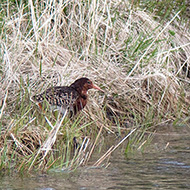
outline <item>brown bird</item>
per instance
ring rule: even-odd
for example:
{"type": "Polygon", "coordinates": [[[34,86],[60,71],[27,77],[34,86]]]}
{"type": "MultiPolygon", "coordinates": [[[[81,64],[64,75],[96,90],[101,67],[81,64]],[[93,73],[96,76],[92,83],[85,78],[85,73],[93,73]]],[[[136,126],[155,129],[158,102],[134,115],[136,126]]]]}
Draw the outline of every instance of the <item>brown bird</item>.
{"type": "Polygon", "coordinates": [[[55,110],[59,110],[60,112],[64,114],[67,109],[70,113],[70,116],[74,115],[78,112],[84,108],[87,103],[87,99],[88,97],[87,92],[88,90],[93,88],[103,92],[103,90],[97,86],[92,83],[92,81],[87,78],[80,78],[73,83],[69,86],[57,86],[49,88],[41,94],[33,96],[31,100],[35,101],[42,111],[46,104],[46,103],[50,105],[51,109],[55,110]]]}

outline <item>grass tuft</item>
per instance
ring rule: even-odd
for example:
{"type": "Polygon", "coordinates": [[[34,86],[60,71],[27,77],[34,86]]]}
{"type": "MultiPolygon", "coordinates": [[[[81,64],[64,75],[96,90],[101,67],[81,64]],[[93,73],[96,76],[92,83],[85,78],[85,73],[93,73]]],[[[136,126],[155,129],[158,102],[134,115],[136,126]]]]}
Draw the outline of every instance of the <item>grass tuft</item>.
{"type": "Polygon", "coordinates": [[[33,1],[19,1],[3,0],[1,4],[0,19],[0,79],[1,83],[0,88],[0,170],[7,170],[16,169],[21,172],[33,170],[45,170],[59,168],[71,170],[81,166],[93,163],[98,166],[104,162],[120,144],[115,145],[114,139],[104,155],[102,148],[107,135],[111,134],[117,137],[127,140],[126,153],[133,147],[137,150],[142,149],[152,136],[156,127],[163,123],[177,123],[189,116],[189,82],[190,72],[189,68],[190,40],[190,34],[183,13],[189,7],[183,3],[178,7],[179,0],[172,5],[167,4],[168,9],[162,9],[164,1],[160,1],[156,8],[155,1],[137,1],[126,2],[125,0],[117,1],[111,0],[106,2],[102,1],[56,1],[43,2],[33,1]],[[74,118],[60,117],[47,111],[44,115],[30,99],[33,95],[41,93],[49,87],[57,85],[68,85],[82,76],[87,77],[104,89],[105,93],[93,91],[89,92],[89,101],[85,109],[74,118]],[[93,159],[95,154],[100,155],[96,163],[93,159]],[[151,8],[154,2],[155,10],[151,8]],[[163,22],[158,21],[163,18],[163,22]]]}

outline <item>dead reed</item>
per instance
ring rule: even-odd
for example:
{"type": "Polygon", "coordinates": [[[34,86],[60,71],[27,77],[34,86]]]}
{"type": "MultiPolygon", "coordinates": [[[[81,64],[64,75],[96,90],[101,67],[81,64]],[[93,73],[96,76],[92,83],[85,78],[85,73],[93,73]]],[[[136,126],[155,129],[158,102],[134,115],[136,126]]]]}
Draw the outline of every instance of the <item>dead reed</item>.
{"type": "MultiPolygon", "coordinates": [[[[1,85],[0,90],[0,127],[1,131],[0,146],[0,169],[7,169],[16,168],[21,171],[36,169],[44,170],[57,167],[73,169],[79,166],[87,164],[98,146],[101,146],[105,134],[119,132],[120,135],[125,135],[133,127],[142,126],[142,132],[136,132],[136,141],[143,138],[144,132],[156,124],[167,121],[174,122],[189,115],[189,106],[188,94],[189,86],[189,76],[190,34],[188,29],[184,30],[184,24],[177,25],[176,18],[180,18],[180,11],[175,14],[169,21],[161,24],[153,19],[152,15],[137,8],[133,9],[130,4],[123,0],[119,1],[110,0],[106,2],[102,1],[65,1],[35,2],[31,0],[26,3],[15,4],[11,1],[7,1],[2,4],[1,18],[0,53],[1,57],[0,72],[1,85]],[[81,76],[88,77],[106,91],[105,93],[90,92],[90,98],[87,108],[75,118],[70,121],[68,118],[57,119],[49,111],[45,115],[39,112],[38,108],[30,101],[30,97],[43,91],[53,85],[68,85],[81,76]]],[[[114,146],[108,152],[109,156],[117,145],[114,146]]],[[[103,161],[103,157],[94,165],[98,165],[103,161]]]]}

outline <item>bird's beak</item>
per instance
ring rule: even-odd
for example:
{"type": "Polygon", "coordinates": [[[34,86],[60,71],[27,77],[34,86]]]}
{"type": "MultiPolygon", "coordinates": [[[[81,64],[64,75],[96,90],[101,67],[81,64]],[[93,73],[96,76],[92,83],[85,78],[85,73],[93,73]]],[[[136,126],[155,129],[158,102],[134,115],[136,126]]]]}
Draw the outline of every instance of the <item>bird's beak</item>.
{"type": "Polygon", "coordinates": [[[101,88],[95,85],[93,85],[92,88],[96,89],[102,92],[104,92],[101,88]]]}

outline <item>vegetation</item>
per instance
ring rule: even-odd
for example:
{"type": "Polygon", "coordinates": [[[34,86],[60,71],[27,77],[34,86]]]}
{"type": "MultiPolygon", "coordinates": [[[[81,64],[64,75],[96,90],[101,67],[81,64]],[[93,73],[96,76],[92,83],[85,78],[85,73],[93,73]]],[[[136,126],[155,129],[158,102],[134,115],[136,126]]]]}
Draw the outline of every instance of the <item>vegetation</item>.
{"type": "Polygon", "coordinates": [[[47,170],[51,168],[62,168],[73,169],[79,166],[89,164],[94,152],[101,157],[92,164],[98,167],[119,146],[128,139],[126,153],[132,148],[141,148],[145,143],[150,134],[161,124],[171,122],[176,123],[189,116],[189,102],[188,98],[189,78],[190,33],[187,20],[183,13],[187,10],[188,6],[185,1],[177,7],[178,0],[172,7],[168,7],[166,14],[159,11],[165,1],[133,1],[129,2],[124,0],[118,1],[113,0],[107,1],[31,1],[3,0],[1,4],[0,19],[0,63],[0,133],[0,170],[8,170],[15,169],[22,171],[35,169],[40,170],[47,170]],[[68,85],[81,76],[85,76],[104,89],[105,93],[91,91],[87,107],[73,119],[57,116],[49,111],[41,113],[37,106],[31,102],[30,97],[43,91],[52,85],[68,85]],[[113,135],[110,147],[105,154],[102,148],[107,135],[113,135]],[[117,144],[114,140],[119,136],[124,138],[117,144]]]}

